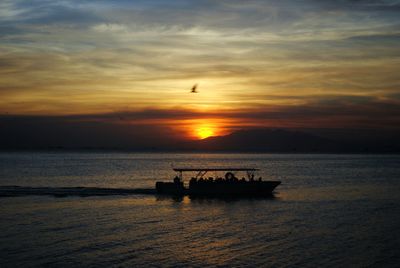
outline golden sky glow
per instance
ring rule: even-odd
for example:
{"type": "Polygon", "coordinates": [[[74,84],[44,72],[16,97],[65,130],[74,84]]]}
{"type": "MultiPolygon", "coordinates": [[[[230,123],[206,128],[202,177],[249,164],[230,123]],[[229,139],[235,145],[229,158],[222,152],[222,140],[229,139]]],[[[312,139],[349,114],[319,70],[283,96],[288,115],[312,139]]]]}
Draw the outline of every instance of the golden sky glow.
{"type": "Polygon", "coordinates": [[[118,123],[141,124],[157,124],[186,132],[186,136],[201,138],[228,133],[235,129],[251,126],[284,127],[388,127],[398,120],[398,113],[392,113],[400,107],[400,52],[399,39],[400,5],[398,1],[263,1],[98,1],[37,1],[31,4],[8,0],[0,2],[0,113],[10,115],[52,116],[73,115],[104,115],[129,114],[129,119],[117,119],[118,123]],[[197,95],[189,92],[194,83],[199,83],[197,95]]]}
{"type": "Polygon", "coordinates": [[[214,135],[214,128],[210,126],[206,125],[201,125],[196,127],[196,133],[198,137],[198,138],[202,139],[207,138],[214,135]]]}

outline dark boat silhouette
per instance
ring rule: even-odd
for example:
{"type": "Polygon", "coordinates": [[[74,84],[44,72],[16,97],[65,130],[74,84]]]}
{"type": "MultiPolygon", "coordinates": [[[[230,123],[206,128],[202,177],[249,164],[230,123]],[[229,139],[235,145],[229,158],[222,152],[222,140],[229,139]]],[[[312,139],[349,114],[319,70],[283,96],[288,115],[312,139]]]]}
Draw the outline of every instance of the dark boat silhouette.
{"type": "Polygon", "coordinates": [[[173,182],[156,182],[156,190],[158,194],[180,195],[201,196],[227,196],[231,197],[242,196],[252,197],[265,196],[271,196],[274,189],[282,182],[278,181],[263,181],[261,177],[257,179],[254,178],[254,172],[260,169],[252,168],[236,168],[238,167],[228,168],[224,167],[222,168],[172,168],[179,174],[174,178],[173,182]],[[210,171],[222,171],[226,172],[224,177],[211,177],[205,178],[206,173],[210,171]],[[187,188],[185,185],[183,174],[185,172],[197,172],[196,176],[191,178],[187,188]],[[235,172],[245,172],[247,178],[242,178],[240,179],[235,176],[235,172]]]}

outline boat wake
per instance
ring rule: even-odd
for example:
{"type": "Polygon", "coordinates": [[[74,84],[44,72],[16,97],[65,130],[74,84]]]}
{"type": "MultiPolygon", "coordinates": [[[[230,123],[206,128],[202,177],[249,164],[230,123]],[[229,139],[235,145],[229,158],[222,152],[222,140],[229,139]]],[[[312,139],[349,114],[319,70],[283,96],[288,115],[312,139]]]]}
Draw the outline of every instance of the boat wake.
{"type": "Polygon", "coordinates": [[[83,197],[92,196],[99,196],[122,195],[150,194],[156,194],[156,189],[136,188],[132,189],[124,188],[108,188],[86,187],[36,187],[14,186],[0,186],[0,197],[11,197],[33,195],[43,195],[59,197],[74,196],[79,196],[83,197]]]}

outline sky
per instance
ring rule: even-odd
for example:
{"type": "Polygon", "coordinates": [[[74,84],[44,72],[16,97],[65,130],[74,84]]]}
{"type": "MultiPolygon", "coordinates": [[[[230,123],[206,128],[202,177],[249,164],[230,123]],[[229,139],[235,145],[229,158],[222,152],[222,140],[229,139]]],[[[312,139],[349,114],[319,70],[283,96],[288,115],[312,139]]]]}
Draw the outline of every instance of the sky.
{"type": "Polygon", "coordinates": [[[133,132],[156,128],[160,131],[187,138],[203,138],[213,135],[225,135],[238,129],[258,127],[287,128],[345,128],[398,130],[400,124],[400,1],[390,0],[246,0],[134,0],[92,1],[78,0],[34,0],[30,1],[2,0],[0,4],[0,117],[3,127],[7,127],[8,118],[23,118],[24,122],[41,120],[54,122],[103,123],[126,128],[133,132]],[[190,89],[197,83],[199,93],[190,93],[190,89]]]}

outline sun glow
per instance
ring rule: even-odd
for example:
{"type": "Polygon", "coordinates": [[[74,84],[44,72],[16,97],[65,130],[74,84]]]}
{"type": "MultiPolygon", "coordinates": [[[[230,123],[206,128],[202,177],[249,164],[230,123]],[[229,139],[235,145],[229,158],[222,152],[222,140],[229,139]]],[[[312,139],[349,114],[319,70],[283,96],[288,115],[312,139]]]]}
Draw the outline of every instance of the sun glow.
{"type": "Polygon", "coordinates": [[[190,119],[183,121],[178,122],[177,126],[180,126],[180,129],[184,129],[187,134],[187,139],[204,139],[213,136],[222,136],[226,135],[230,133],[230,127],[233,123],[236,124],[236,122],[233,122],[228,119],[216,118],[199,118],[195,119],[190,119]]]}
{"type": "Polygon", "coordinates": [[[215,131],[214,130],[211,126],[203,125],[204,126],[200,126],[194,131],[196,132],[196,136],[201,139],[204,139],[214,135],[215,131]]]}

